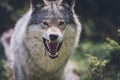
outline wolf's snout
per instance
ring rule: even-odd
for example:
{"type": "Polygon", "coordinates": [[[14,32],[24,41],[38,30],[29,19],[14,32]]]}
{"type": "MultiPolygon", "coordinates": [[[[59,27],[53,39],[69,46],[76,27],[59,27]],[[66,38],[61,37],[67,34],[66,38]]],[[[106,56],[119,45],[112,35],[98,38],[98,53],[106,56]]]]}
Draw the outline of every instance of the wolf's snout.
{"type": "Polygon", "coordinates": [[[51,41],[56,41],[58,39],[58,35],[56,34],[50,34],[49,37],[51,41]]]}

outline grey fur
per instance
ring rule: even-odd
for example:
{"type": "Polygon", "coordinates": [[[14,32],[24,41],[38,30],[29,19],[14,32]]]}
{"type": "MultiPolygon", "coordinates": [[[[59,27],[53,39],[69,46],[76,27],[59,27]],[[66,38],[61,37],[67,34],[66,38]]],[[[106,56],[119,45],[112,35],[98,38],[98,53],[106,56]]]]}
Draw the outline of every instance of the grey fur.
{"type": "Polygon", "coordinates": [[[32,16],[30,20],[30,24],[34,23],[32,24],[36,23],[37,24],[42,23],[40,22],[44,19],[49,19],[50,20],[52,24],[57,23],[55,22],[59,19],[64,19],[68,25],[69,24],[70,24],[74,22],[73,20],[73,16],[71,15],[73,15],[71,11],[65,8],[67,7],[64,6],[59,5],[58,7],[58,4],[52,3],[51,2],[51,6],[46,6],[41,8],[39,5],[36,10],[36,7],[32,14],[31,16],[32,16]]]}

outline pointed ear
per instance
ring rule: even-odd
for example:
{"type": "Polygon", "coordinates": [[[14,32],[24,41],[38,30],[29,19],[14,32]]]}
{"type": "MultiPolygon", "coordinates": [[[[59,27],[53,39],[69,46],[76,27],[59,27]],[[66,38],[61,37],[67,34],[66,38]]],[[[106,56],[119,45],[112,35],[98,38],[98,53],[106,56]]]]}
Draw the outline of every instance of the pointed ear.
{"type": "Polygon", "coordinates": [[[49,5],[49,1],[45,0],[31,0],[31,5],[32,3],[33,8],[41,7],[47,5],[49,5]]]}
{"type": "Polygon", "coordinates": [[[62,4],[63,4],[67,7],[72,10],[73,8],[74,10],[75,5],[75,1],[77,0],[59,0],[59,3],[62,4]]]}

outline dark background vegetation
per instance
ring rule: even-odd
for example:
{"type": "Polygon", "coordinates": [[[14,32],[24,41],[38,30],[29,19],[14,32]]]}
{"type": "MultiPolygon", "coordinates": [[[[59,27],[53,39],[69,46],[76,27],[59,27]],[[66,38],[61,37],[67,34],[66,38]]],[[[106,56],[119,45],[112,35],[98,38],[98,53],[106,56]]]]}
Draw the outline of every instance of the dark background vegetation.
{"type": "MultiPolygon", "coordinates": [[[[82,59],[86,56],[84,55],[91,52],[94,56],[95,56],[101,59],[105,58],[106,54],[107,56],[106,50],[107,52],[106,48],[105,51],[102,46],[103,46],[104,42],[107,42],[106,37],[108,37],[114,40],[118,43],[119,46],[120,42],[120,36],[118,32],[118,29],[120,29],[120,0],[76,0],[76,5],[75,10],[82,24],[83,29],[82,32],[79,46],[76,51],[77,55],[77,57],[75,54],[74,58],[81,61],[79,64],[81,64],[80,66],[85,67],[78,70],[82,71],[80,72],[82,73],[86,73],[86,71],[90,71],[83,68],[85,68],[86,65],[84,64],[83,65],[80,63],[84,63],[84,61],[86,60],[82,59]]],[[[24,13],[28,10],[29,6],[29,0],[0,0],[0,35],[1,37],[2,33],[11,28],[13,28],[16,22],[21,16],[24,13]]],[[[3,59],[3,48],[1,44],[0,45],[0,59],[3,59]]],[[[120,51],[117,50],[117,56],[120,56],[120,51]]],[[[118,57],[116,61],[120,61],[120,57],[118,57]]],[[[90,80],[87,78],[83,78],[83,80],[90,80]]],[[[111,44],[109,40],[108,44],[111,44]]],[[[3,70],[1,66],[0,69],[1,70],[3,70]]],[[[114,53],[115,53],[115,51],[111,52],[114,53]]],[[[0,73],[1,74],[0,78],[2,75],[2,73],[0,73]]],[[[116,79],[112,79],[110,80],[115,80],[116,79]]],[[[110,53],[109,56],[111,55],[110,53]]],[[[120,64],[120,63],[116,63],[119,64],[120,64]]],[[[112,47],[114,47],[113,45],[112,47]]],[[[114,56],[113,54],[112,56],[114,56]]],[[[108,65],[110,65],[109,63],[108,65]]],[[[107,79],[109,80],[111,79],[107,79]]],[[[114,58],[115,60],[115,57],[114,58]]]]}

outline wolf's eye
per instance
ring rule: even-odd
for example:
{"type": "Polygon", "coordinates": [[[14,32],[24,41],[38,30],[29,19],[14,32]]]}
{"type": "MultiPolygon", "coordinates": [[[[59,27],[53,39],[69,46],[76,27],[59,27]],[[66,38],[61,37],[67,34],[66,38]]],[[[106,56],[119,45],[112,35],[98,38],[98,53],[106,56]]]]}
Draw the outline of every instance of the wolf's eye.
{"type": "Polygon", "coordinates": [[[43,25],[48,26],[49,26],[47,22],[42,22],[43,25]]]}
{"type": "Polygon", "coordinates": [[[41,22],[42,27],[43,27],[46,28],[44,27],[49,27],[49,24],[46,22],[41,22]]]}
{"type": "Polygon", "coordinates": [[[60,21],[59,26],[64,26],[65,24],[65,22],[61,22],[60,21]]]}
{"type": "Polygon", "coordinates": [[[59,21],[59,26],[61,29],[65,29],[65,24],[67,24],[63,21],[61,21],[60,23],[59,21]]]}

